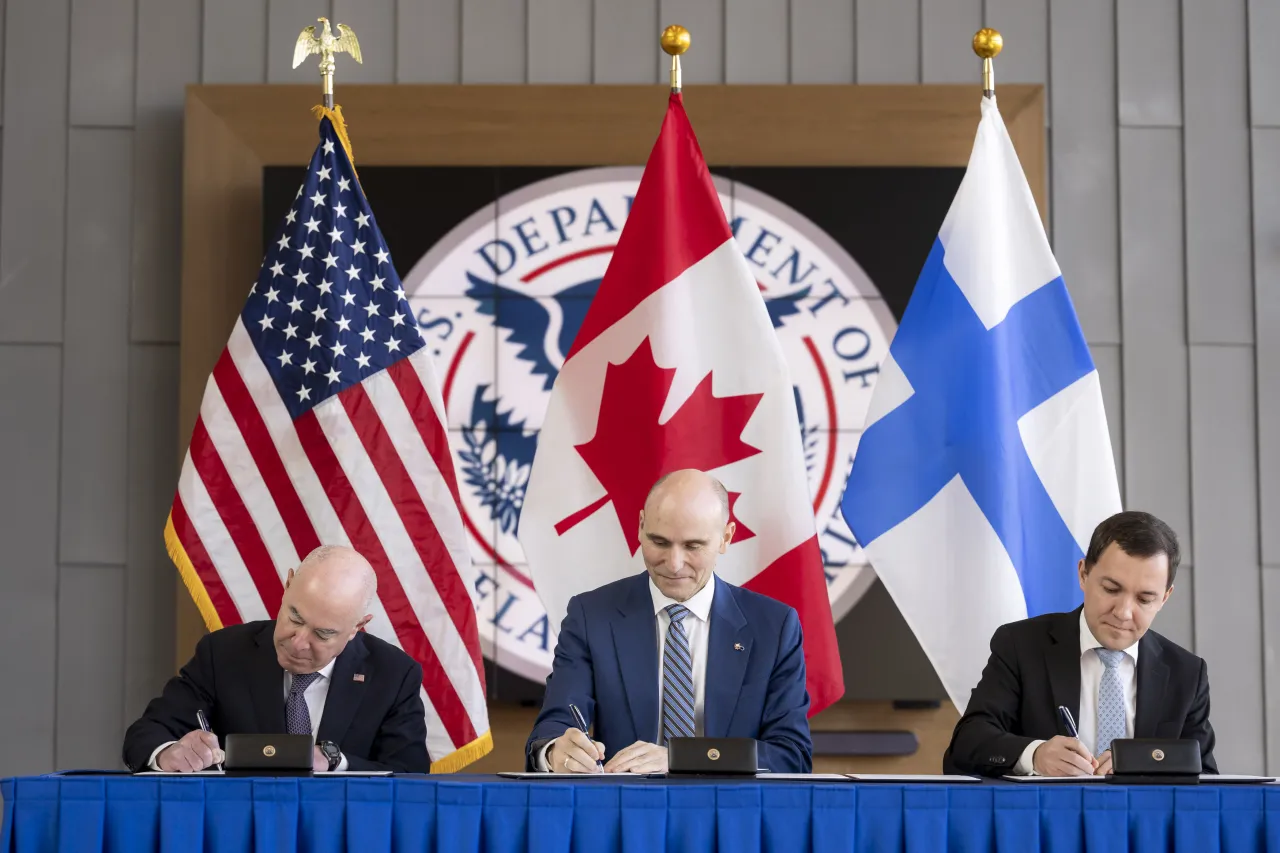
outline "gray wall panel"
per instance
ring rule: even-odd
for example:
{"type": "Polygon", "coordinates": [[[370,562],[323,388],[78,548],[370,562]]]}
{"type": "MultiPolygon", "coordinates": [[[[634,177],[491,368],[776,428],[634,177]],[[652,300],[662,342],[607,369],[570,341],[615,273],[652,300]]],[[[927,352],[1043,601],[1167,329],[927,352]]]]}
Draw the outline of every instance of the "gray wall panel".
{"type": "Polygon", "coordinates": [[[133,126],[136,0],[72,0],[70,87],[70,124],[75,125],[108,126],[133,126]]]}
{"type": "Polygon", "coordinates": [[[1084,333],[1091,343],[1119,343],[1119,257],[1118,236],[1115,37],[1114,3],[1103,0],[1050,0],[1050,79],[1070,83],[1050,88],[1050,108],[1054,127],[1052,173],[1053,238],[1056,256],[1071,291],[1084,333]]]}
{"type": "Polygon", "coordinates": [[[857,0],[855,34],[856,82],[863,84],[886,83],[920,83],[920,23],[918,3],[899,0],[857,0]]]}
{"type": "Polygon", "coordinates": [[[66,301],[64,333],[62,448],[59,554],[60,563],[124,564],[125,556],[125,506],[120,497],[125,493],[126,471],[127,388],[129,323],[130,220],[119,211],[128,210],[132,184],[133,131],[121,129],[71,129],[69,144],[66,301]]]}
{"type": "Polygon", "coordinates": [[[461,65],[461,39],[460,34],[461,12],[461,0],[398,0],[397,21],[396,81],[402,83],[456,83],[460,81],[461,65]]]}
{"type": "Polygon", "coordinates": [[[1262,569],[1264,644],[1265,692],[1267,760],[1265,772],[1274,775],[1280,774],[1280,565],[1271,565],[1262,569]]]}
{"type": "Polygon", "coordinates": [[[1248,5],[1251,122],[1255,126],[1280,127],[1280,51],[1275,50],[1280,41],[1280,4],[1272,0],[1249,0],[1248,5]]]}
{"type": "Polygon", "coordinates": [[[725,0],[725,82],[747,84],[780,84],[789,82],[790,67],[789,18],[788,4],[774,0],[725,0]]]}
{"type": "Polygon", "coordinates": [[[1091,344],[1090,349],[1099,377],[1119,486],[1121,494],[1125,494],[1125,413],[1123,404],[1124,380],[1122,365],[1122,346],[1111,344],[1091,344]]]}
{"type": "Polygon", "coordinates": [[[992,27],[1000,31],[1005,41],[1005,48],[996,60],[997,91],[1001,82],[1018,83],[1046,83],[1048,76],[1048,0],[985,0],[984,26],[992,27]]]}
{"type": "Polygon", "coordinates": [[[1246,36],[1244,0],[1217,0],[1184,4],[1184,32],[1195,34],[1196,49],[1183,54],[1187,267],[1190,343],[1249,343],[1253,341],[1249,164],[1249,135],[1247,123],[1246,36]]]}
{"type": "Polygon", "coordinates": [[[343,83],[395,83],[397,38],[396,33],[396,0],[333,0],[333,23],[347,24],[354,30],[361,48],[363,63],[356,63],[348,55],[335,61],[339,63],[335,75],[335,88],[343,83]]]}
{"type": "MultiPolygon", "coordinates": [[[[3,69],[4,55],[5,15],[6,0],[0,0],[0,69],[3,69]]],[[[3,126],[3,86],[0,84],[0,126],[3,126]]]]}
{"type": "MultiPolygon", "coordinates": [[[[1162,609],[1152,626],[1158,632],[1186,649],[1194,651],[1194,573],[1191,566],[1184,562],[1179,568],[1175,577],[1175,588],[1168,601],[1162,609]]],[[[1184,546],[1183,554],[1185,560],[1187,553],[1184,546]]]]}
{"type": "Polygon", "coordinates": [[[22,402],[18,405],[0,405],[0,466],[5,482],[21,485],[0,489],[0,542],[5,542],[5,558],[0,575],[0,648],[22,651],[4,656],[3,679],[7,685],[20,685],[21,701],[0,701],[0,768],[6,776],[49,772],[54,762],[54,700],[56,635],[58,452],[61,348],[48,345],[0,345],[0,400],[22,402]]]}
{"type": "MultiPolygon", "coordinates": [[[[1181,10],[1179,0],[1126,0],[1117,4],[1117,42],[1120,122],[1122,126],[1179,126],[1182,122],[1182,101],[1181,10]]],[[[1196,64],[1204,58],[1197,51],[1196,64]]]]}
{"type": "Polygon", "coordinates": [[[592,82],[593,66],[593,0],[528,0],[528,81],[535,84],[542,83],[586,84],[592,82]]]}
{"type": "MultiPolygon", "coordinates": [[[[682,62],[682,79],[686,85],[725,82],[725,0],[658,0],[658,25],[660,30],[671,24],[679,24],[690,31],[692,38],[691,49],[682,62]]],[[[659,47],[655,52],[658,80],[665,81],[669,79],[670,59],[659,47]]]]}
{"type": "Polygon", "coordinates": [[[1186,344],[1185,289],[1182,244],[1183,237],[1181,133],[1175,128],[1124,128],[1120,130],[1122,309],[1126,442],[1126,507],[1152,512],[1170,524],[1183,540],[1184,551],[1191,553],[1190,418],[1188,396],[1188,349],[1186,344]]]}
{"type": "Polygon", "coordinates": [[[1190,363],[1193,514],[1196,542],[1191,559],[1197,574],[1194,604],[1196,651],[1208,661],[1216,695],[1230,697],[1230,701],[1214,703],[1214,726],[1219,734],[1218,763],[1223,772],[1260,773],[1263,763],[1258,746],[1262,741],[1262,646],[1258,544],[1256,442],[1254,400],[1254,356],[1251,346],[1192,346],[1190,363]]]}
{"type": "Polygon", "coordinates": [[[260,0],[218,0],[216,5],[211,2],[204,5],[203,16],[202,83],[264,83],[266,78],[267,36],[267,6],[260,0]]]}
{"type": "Polygon", "coordinates": [[[70,29],[69,0],[9,0],[6,11],[6,40],[3,88],[6,132],[0,166],[0,280],[3,284],[4,310],[0,312],[0,341],[58,342],[61,338],[66,167],[67,99],[70,29]]]}
{"type": "Polygon", "coordinates": [[[461,12],[461,83],[522,83],[526,81],[526,44],[527,34],[525,0],[463,0],[461,12]]]}
{"type": "Polygon", "coordinates": [[[60,568],[57,615],[58,632],[55,769],[93,768],[114,770],[122,766],[120,755],[125,726],[122,697],[124,674],[124,569],[119,566],[64,566],[60,568]]]}
{"type": "Polygon", "coordinates": [[[855,82],[855,14],[853,2],[831,2],[827,0],[791,0],[790,49],[791,62],[790,79],[792,83],[803,84],[813,83],[844,84],[855,82]]]}
{"type": "MultiPolygon", "coordinates": [[[[594,26],[593,78],[595,83],[648,83],[667,78],[665,73],[660,78],[654,63],[655,59],[664,57],[659,44],[659,35],[665,24],[659,25],[657,0],[597,0],[594,4],[594,26]]],[[[692,57],[697,56],[699,35],[690,24],[672,20],[690,29],[692,40],[689,61],[698,64],[692,57]]]]}
{"type": "Polygon", "coordinates": [[[176,486],[179,470],[177,422],[179,353],[176,345],[131,345],[129,362],[128,511],[128,543],[124,586],[125,644],[124,713],[127,722],[140,715],[149,699],[158,694],[166,678],[174,672],[174,600],[177,572],[167,555],[162,536],[176,486]]]}
{"type": "Polygon", "coordinates": [[[921,27],[921,63],[922,83],[981,83],[982,62],[972,51],[972,38],[976,31],[983,26],[982,0],[920,0],[921,27]]]}
{"type": "Polygon", "coordinates": [[[136,341],[178,341],[181,227],[182,115],[185,85],[201,79],[201,0],[138,0],[138,42],[133,210],[133,288],[131,306],[131,338],[136,341]]]}
{"type": "Polygon", "coordinates": [[[854,57],[854,3],[832,3],[828,0],[791,0],[791,83],[853,83],[855,78],[854,57]]]}
{"type": "Polygon", "coordinates": [[[1253,222],[1256,328],[1260,506],[1262,563],[1280,566],[1280,192],[1280,129],[1260,129],[1253,132],[1253,222]]]}
{"type": "Polygon", "coordinates": [[[297,69],[292,68],[292,59],[296,42],[303,28],[312,25],[320,26],[317,19],[322,16],[333,19],[332,0],[268,0],[267,55],[267,83],[295,83],[320,82],[316,58],[311,58],[297,69]]]}

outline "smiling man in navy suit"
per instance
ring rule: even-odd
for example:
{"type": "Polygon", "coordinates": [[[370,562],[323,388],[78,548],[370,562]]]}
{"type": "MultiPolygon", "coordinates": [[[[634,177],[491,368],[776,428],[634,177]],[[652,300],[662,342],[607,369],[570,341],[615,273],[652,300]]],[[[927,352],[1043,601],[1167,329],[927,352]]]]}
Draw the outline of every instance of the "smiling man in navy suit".
{"type": "Polygon", "coordinates": [[[594,773],[601,759],[604,772],[654,773],[667,771],[667,739],[675,736],[748,737],[757,740],[759,766],[774,772],[809,772],[812,764],[802,631],[796,611],[783,603],[726,583],[713,574],[717,557],[726,550],[734,535],[726,489],[717,480],[697,470],[670,473],[653,487],[640,517],[640,539],[646,572],[571,598],[560,631],[543,707],[526,746],[527,769],[563,773],[594,773]],[[579,707],[597,740],[577,728],[568,705],[579,707]]]}

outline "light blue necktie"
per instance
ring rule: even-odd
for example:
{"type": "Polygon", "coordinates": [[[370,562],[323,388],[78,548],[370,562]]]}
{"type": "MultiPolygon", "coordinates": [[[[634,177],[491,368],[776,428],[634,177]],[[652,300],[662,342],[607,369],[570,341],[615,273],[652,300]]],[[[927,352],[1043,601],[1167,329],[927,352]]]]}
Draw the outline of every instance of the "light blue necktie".
{"type": "Polygon", "coordinates": [[[664,608],[670,617],[664,645],[663,664],[662,736],[664,745],[673,737],[693,737],[695,733],[694,714],[694,695],[691,653],[683,619],[691,613],[684,605],[674,604],[664,608]]]}
{"type": "Polygon", "coordinates": [[[1098,647],[1096,651],[1104,666],[1098,693],[1097,722],[1097,740],[1095,755],[1100,755],[1109,749],[1113,740],[1126,738],[1125,704],[1124,693],[1120,677],[1119,668],[1125,652],[1098,647]]]}

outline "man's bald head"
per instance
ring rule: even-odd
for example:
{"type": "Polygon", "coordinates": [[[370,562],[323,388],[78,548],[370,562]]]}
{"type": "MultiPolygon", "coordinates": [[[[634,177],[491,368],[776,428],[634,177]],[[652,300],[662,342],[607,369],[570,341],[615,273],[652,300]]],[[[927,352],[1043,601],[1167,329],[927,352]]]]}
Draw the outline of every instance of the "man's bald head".
{"type": "Polygon", "coordinates": [[[726,487],[716,478],[697,469],[683,469],[666,474],[658,479],[651,488],[645,503],[645,508],[649,509],[651,502],[670,499],[686,504],[713,496],[721,508],[722,523],[727,524],[730,516],[729,497],[726,487]]]}
{"type": "Polygon", "coordinates": [[[685,469],[665,475],[651,489],[640,516],[640,535],[642,554],[651,579],[663,594],[675,601],[686,601],[710,582],[718,555],[724,553],[732,539],[735,527],[730,518],[727,489],[715,478],[695,469],[685,469]]]}
{"type": "Polygon", "coordinates": [[[368,561],[355,551],[344,546],[324,545],[311,552],[296,569],[289,572],[274,635],[278,659],[282,668],[295,673],[315,672],[324,668],[372,617],[368,612],[376,594],[376,574],[368,561]]]}

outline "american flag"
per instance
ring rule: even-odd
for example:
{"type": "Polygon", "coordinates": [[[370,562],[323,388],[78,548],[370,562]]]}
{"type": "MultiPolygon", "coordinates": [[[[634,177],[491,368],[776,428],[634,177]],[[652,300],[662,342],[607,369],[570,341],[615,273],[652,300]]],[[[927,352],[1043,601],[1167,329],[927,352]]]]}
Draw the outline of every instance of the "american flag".
{"type": "Polygon", "coordinates": [[[285,574],[320,544],[348,545],[369,559],[378,576],[378,596],[367,631],[405,650],[422,665],[428,742],[433,772],[456,770],[491,750],[482,660],[471,590],[476,579],[470,562],[439,388],[430,359],[383,239],[333,122],[326,114],[306,178],[277,233],[228,342],[208,381],[165,533],[168,548],[210,629],[277,616],[285,574]]]}

